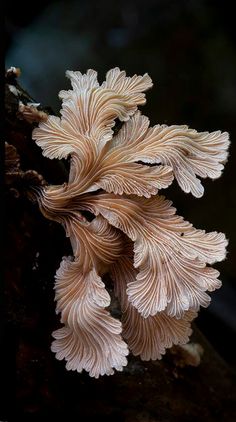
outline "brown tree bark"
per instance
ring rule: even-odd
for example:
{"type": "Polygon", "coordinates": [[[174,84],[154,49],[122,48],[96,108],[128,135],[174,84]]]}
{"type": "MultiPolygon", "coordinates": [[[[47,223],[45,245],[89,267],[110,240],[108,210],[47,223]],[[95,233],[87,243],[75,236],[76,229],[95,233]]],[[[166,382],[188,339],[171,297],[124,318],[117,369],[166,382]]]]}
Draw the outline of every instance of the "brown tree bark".
{"type": "MultiPolygon", "coordinates": [[[[19,110],[19,104],[24,105],[35,102],[18,84],[16,71],[7,72],[5,85],[6,131],[6,141],[16,148],[20,161],[20,170],[13,176],[6,175],[5,209],[6,219],[5,258],[5,276],[4,295],[6,314],[5,335],[3,345],[6,352],[6,360],[2,361],[6,369],[6,379],[5,390],[8,399],[1,404],[0,420],[14,421],[19,419],[35,421],[50,416],[56,419],[83,421],[102,417],[103,421],[135,422],[204,421],[234,421],[236,417],[234,410],[236,400],[235,387],[235,375],[198,330],[194,328],[193,341],[201,344],[204,352],[199,366],[191,366],[188,357],[183,355],[183,350],[176,348],[166,354],[162,361],[150,362],[143,362],[138,358],[130,357],[128,365],[122,373],[117,373],[111,377],[103,377],[98,380],[91,379],[86,373],[80,374],[66,371],[64,362],[58,362],[50,350],[51,332],[59,326],[59,319],[55,314],[54,294],[53,289],[54,275],[63,255],[69,255],[72,250],[62,228],[54,222],[45,220],[38,209],[37,204],[29,200],[28,192],[32,183],[42,183],[38,180],[23,176],[29,171],[39,174],[49,183],[62,183],[67,180],[67,163],[47,159],[42,156],[41,151],[32,141],[31,132],[36,123],[27,121],[19,110]]],[[[52,112],[48,107],[36,107],[41,112],[52,112]]]]}

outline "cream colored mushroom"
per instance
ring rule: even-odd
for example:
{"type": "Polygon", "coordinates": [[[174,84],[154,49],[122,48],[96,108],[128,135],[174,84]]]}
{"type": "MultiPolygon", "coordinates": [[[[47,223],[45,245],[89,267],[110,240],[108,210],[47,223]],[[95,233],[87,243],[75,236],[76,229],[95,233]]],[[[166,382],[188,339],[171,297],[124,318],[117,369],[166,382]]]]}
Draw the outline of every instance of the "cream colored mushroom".
{"type": "Polygon", "coordinates": [[[204,190],[199,178],[209,177],[214,179],[220,176],[227,158],[228,134],[219,131],[199,133],[185,126],[173,126],[159,125],[149,128],[149,119],[141,114],[137,107],[145,103],[145,91],[153,85],[149,75],[127,77],[124,71],[117,68],[108,71],[105,82],[99,85],[96,72],[90,69],[86,74],[70,71],[66,73],[72,84],[72,90],[59,92],[62,102],[61,117],[50,116],[33,131],[33,138],[46,157],[60,159],[70,156],[70,170],[68,183],[58,186],[48,186],[42,189],[38,199],[41,210],[46,217],[62,224],[71,242],[74,257],[64,258],[56,275],[55,296],[63,327],[53,333],[54,341],[51,347],[58,359],[66,359],[66,368],[81,372],[84,368],[93,377],[113,374],[115,368],[120,371],[127,363],[128,348],[143,360],[158,359],[174,344],[184,344],[188,342],[191,331],[191,322],[196,316],[201,306],[207,307],[211,301],[208,292],[220,287],[219,272],[207,265],[225,259],[227,241],[222,233],[213,232],[209,233],[195,228],[176,213],[171,202],[158,194],[160,189],[166,189],[175,178],[182,189],[198,197],[203,196],[204,190]],[[110,297],[101,278],[108,272],[114,283],[114,290],[121,304],[122,318],[120,322],[109,314],[110,297]],[[112,134],[116,119],[122,121],[123,125],[117,135],[112,134]],[[90,222],[85,218],[88,211],[96,217],[90,222]]]}

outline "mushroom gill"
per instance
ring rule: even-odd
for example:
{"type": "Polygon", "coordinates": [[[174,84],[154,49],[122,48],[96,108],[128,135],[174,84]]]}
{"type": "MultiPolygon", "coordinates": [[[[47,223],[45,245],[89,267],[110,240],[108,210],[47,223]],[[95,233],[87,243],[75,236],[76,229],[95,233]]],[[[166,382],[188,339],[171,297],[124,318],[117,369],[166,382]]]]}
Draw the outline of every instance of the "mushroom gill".
{"type": "Polygon", "coordinates": [[[202,196],[204,192],[200,179],[208,177],[214,179],[220,176],[227,158],[229,139],[227,132],[199,132],[182,125],[163,125],[149,126],[149,119],[138,111],[138,106],[145,104],[145,91],[153,86],[149,75],[128,77],[117,67],[107,73],[105,81],[99,86],[96,72],[90,69],[83,75],[79,72],[67,71],[66,75],[71,80],[72,89],[58,93],[62,101],[61,117],[50,116],[33,130],[33,138],[46,157],[53,159],[70,158],[69,182],[59,186],[48,186],[41,188],[38,198],[40,209],[46,217],[62,224],[72,244],[73,256],[63,259],[56,275],[55,289],[56,311],[61,314],[62,327],[53,333],[52,351],[56,353],[56,357],[67,361],[66,368],[80,372],[84,369],[93,377],[113,374],[115,369],[120,371],[127,363],[128,348],[143,360],[159,359],[171,345],[187,343],[191,332],[191,321],[197,316],[200,306],[207,307],[211,301],[208,293],[220,287],[219,272],[208,265],[225,258],[227,242],[224,234],[196,229],[177,214],[170,201],[159,195],[159,190],[167,188],[175,178],[185,193],[191,192],[197,198],[202,196]],[[103,280],[104,273],[109,273],[114,285],[114,291],[121,304],[121,322],[109,314],[110,297],[103,280]],[[117,118],[124,123],[116,135],[113,129],[117,118]],[[92,222],[85,219],[88,211],[94,215],[92,222]]]}

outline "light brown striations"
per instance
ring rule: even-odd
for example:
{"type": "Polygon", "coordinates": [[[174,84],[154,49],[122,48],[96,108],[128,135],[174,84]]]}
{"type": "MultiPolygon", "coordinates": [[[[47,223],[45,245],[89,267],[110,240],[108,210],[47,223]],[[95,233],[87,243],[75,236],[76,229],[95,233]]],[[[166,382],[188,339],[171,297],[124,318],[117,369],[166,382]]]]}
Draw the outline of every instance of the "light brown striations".
{"type": "Polygon", "coordinates": [[[196,229],[177,214],[171,202],[158,194],[159,190],[169,187],[175,177],[184,192],[190,192],[196,197],[202,196],[204,192],[199,177],[215,179],[220,176],[226,161],[229,142],[227,132],[198,132],[185,126],[157,125],[149,128],[149,119],[141,114],[137,107],[145,103],[145,91],[153,86],[149,75],[128,77],[116,67],[107,73],[105,82],[99,85],[96,71],[90,70],[83,76],[80,72],[67,71],[67,76],[71,79],[72,90],[59,92],[62,103],[61,117],[50,116],[33,131],[33,138],[46,157],[59,159],[70,157],[70,170],[68,183],[58,186],[48,186],[42,189],[38,199],[41,210],[47,218],[57,221],[63,225],[72,245],[73,257],[64,258],[56,275],[55,296],[63,327],[53,333],[55,339],[51,347],[58,359],[66,359],[66,368],[81,372],[84,368],[92,376],[109,375],[127,365],[128,346],[134,355],[140,355],[142,360],[159,359],[174,344],[184,344],[188,342],[191,331],[191,321],[195,318],[201,306],[209,306],[210,296],[206,293],[220,287],[219,272],[207,265],[224,259],[227,243],[224,234],[196,229]],[[110,298],[101,277],[108,272],[113,280],[115,293],[120,302],[122,314],[121,322],[109,314],[110,298]],[[115,136],[113,130],[116,118],[124,123],[115,136]],[[94,218],[88,222],[88,212],[92,213],[94,218]]]}

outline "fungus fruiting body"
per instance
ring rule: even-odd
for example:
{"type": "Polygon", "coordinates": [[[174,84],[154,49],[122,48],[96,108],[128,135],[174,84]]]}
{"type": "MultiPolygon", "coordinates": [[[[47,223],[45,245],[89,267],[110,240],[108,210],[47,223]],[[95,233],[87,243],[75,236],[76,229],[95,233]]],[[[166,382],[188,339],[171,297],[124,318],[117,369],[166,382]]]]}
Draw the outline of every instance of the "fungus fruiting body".
{"type": "Polygon", "coordinates": [[[174,344],[186,344],[191,333],[191,322],[196,316],[200,306],[207,307],[210,301],[208,293],[220,287],[219,272],[208,265],[224,259],[227,242],[224,234],[196,229],[177,214],[170,201],[159,195],[159,190],[167,188],[175,178],[182,190],[200,198],[204,191],[199,177],[217,179],[220,175],[227,158],[228,132],[198,132],[185,126],[149,125],[149,119],[138,111],[137,107],[145,103],[145,91],[153,86],[149,75],[127,77],[124,71],[114,68],[107,73],[105,81],[99,86],[96,71],[89,70],[83,75],[79,72],[68,71],[67,76],[72,82],[72,90],[59,92],[62,102],[61,117],[50,116],[33,131],[33,138],[42,149],[45,156],[51,159],[70,158],[70,169],[68,182],[58,186],[51,185],[41,188],[38,198],[40,209],[45,216],[62,224],[71,243],[74,256],[63,259],[55,277],[55,297],[63,326],[53,333],[52,349],[58,359],[66,359],[66,368],[80,372],[84,369],[93,377],[113,374],[115,369],[119,371],[127,364],[128,349],[143,360],[158,359],[174,344]],[[110,274],[115,294],[120,302],[122,317],[120,321],[109,313],[110,298],[102,278],[106,272],[110,274]],[[117,118],[124,124],[115,135],[113,129],[117,118]],[[89,222],[86,217],[88,211],[95,216],[89,222]]]}

